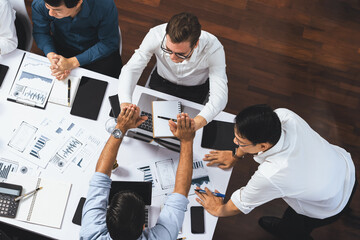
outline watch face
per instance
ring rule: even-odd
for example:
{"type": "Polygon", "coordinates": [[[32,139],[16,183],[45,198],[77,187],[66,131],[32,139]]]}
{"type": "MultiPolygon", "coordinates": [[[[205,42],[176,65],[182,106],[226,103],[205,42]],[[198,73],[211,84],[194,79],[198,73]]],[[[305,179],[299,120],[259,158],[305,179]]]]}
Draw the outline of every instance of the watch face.
{"type": "Polygon", "coordinates": [[[112,133],[113,136],[118,139],[122,137],[122,133],[120,129],[117,129],[115,128],[112,133]]]}

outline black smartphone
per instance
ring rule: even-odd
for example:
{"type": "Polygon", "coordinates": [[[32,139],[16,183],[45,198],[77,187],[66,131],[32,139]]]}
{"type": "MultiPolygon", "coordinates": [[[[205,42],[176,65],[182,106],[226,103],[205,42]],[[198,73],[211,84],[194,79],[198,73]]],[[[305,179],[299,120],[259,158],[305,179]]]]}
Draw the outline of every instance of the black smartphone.
{"type": "Polygon", "coordinates": [[[0,64],[0,88],[2,84],[2,83],[5,78],[7,72],[9,68],[8,66],[0,64]]]}
{"type": "Polygon", "coordinates": [[[86,200],[86,198],[82,197],[81,197],[78,204],[77,208],[73,217],[72,221],[74,224],[81,225],[82,215],[82,211],[84,204],[86,200]]]}
{"type": "Polygon", "coordinates": [[[114,117],[117,118],[120,113],[120,105],[118,97],[118,95],[111,95],[113,96],[109,96],[110,106],[111,104],[111,110],[109,114],[110,117],[114,117]]]}
{"type": "Polygon", "coordinates": [[[191,232],[195,234],[204,233],[204,208],[201,206],[193,206],[190,208],[191,222],[191,232]]]}

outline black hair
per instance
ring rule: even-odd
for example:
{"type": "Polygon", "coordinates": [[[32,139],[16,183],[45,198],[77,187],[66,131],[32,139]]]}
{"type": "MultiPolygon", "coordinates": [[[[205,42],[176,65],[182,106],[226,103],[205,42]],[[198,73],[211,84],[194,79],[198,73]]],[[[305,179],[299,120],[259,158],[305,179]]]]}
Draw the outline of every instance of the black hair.
{"type": "Polygon", "coordinates": [[[168,34],[171,40],[171,42],[176,43],[180,43],[185,41],[189,41],[191,48],[195,46],[201,34],[201,26],[199,22],[197,17],[190,13],[185,12],[174,15],[171,19],[170,19],[166,27],[166,34],[168,34]]]}
{"type": "Polygon", "coordinates": [[[58,7],[62,5],[63,4],[68,8],[72,8],[76,6],[80,1],[81,0],[44,0],[47,4],[53,7],[58,7]]]}
{"type": "Polygon", "coordinates": [[[243,138],[247,139],[255,145],[259,143],[269,143],[275,145],[278,141],[281,135],[281,123],[279,118],[276,114],[271,107],[265,104],[261,104],[248,107],[243,110],[236,116],[235,121],[235,132],[243,138]]]}
{"type": "Polygon", "coordinates": [[[143,230],[143,226],[145,222],[145,205],[143,199],[139,195],[134,192],[128,191],[123,191],[114,195],[110,202],[107,212],[106,218],[106,222],[109,233],[112,239],[117,240],[134,240],[139,238],[143,230]]]}

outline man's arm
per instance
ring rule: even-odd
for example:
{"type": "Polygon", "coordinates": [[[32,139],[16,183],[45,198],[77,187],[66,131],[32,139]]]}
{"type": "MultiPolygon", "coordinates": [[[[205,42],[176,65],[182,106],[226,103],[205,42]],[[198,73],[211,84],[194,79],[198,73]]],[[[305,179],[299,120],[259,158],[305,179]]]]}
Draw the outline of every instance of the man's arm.
{"type": "Polygon", "coordinates": [[[205,105],[201,112],[197,115],[205,119],[206,122],[202,121],[201,125],[199,119],[195,121],[197,125],[196,127],[197,129],[202,127],[213,120],[213,118],[219,114],[225,107],[227,103],[228,99],[228,91],[226,71],[225,57],[225,53],[223,48],[220,42],[216,38],[216,44],[220,46],[210,55],[208,60],[209,64],[209,87],[210,85],[209,94],[209,101],[205,105]]]}
{"type": "Polygon", "coordinates": [[[179,193],[187,197],[190,187],[192,178],[193,166],[192,168],[193,162],[193,140],[195,136],[195,125],[194,120],[189,118],[188,114],[182,113],[177,116],[177,126],[173,121],[169,121],[170,129],[176,138],[177,137],[180,141],[180,158],[177,170],[175,184],[174,192],[179,193]]]}
{"type": "Polygon", "coordinates": [[[50,21],[48,13],[48,11],[45,7],[45,5],[43,1],[33,1],[32,6],[32,10],[33,32],[33,36],[38,47],[43,51],[46,56],[51,52],[56,52],[55,46],[52,38],[50,34],[50,21]]]}
{"type": "MultiPolygon", "coordinates": [[[[219,217],[224,217],[236,215],[240,213],[241,211],[233,204],[232,200],[229,200],[225,205],[223,202],[223,198],[214,196],[211,191],[207,188],[205,188],[206,193],[203,193],[195,192],[199,198],[196,198],[197,202],[201,204],[208,212],[214,216],[219,217]]],[[[218,193],[217,189],[214,191],[218,193]]]]}
{"type": "MultiPolygon", "coordinates": [[[[96,172],[100,172],[105,174],[111,177],[111,171],[116,159],[117,153],[123,138],[117,139],[111,135],[108,140],[100,156],[96,166],[96,172]]],[[[145,121],[147,117],[139,117],[140,111],[139,106],[131,105],[123,110],[119,115],[117,119],[117,123],[116,128],[120,129],[124,136],[127,131],[131,128],[135,128],[145,121]]]]}
{"type": "Polygon", "coordinates": [[[118,93],[121,109],[126,106],[132,102],[132,95],[135,87],[144,69],[147,65],[154,53],[156,48],[160,48],[161,40],[158,41],[157,37],[155,32],[158,27],[154,28],[156,29],[151,29],[147,34],[143,40],[139,48],[135,50],[135,52],[127,63],[122,69],[119,78],[118,93]]]}

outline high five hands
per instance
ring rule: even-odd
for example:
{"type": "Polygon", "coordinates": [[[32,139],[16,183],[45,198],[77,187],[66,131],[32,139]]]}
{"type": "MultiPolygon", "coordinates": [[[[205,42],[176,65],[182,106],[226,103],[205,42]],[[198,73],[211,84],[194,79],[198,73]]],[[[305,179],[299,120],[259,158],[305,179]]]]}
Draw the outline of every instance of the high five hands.
{"type": "Polygon", "coordinates": [[[194,119],[191,119],[187,113],[182,113],[177,115],[177,124],[171,120],[169,120],[169,126],[171,131],[174,135],[176,137],[181,141],[192,141],[195,135],[195,124],[194,119]]]}

